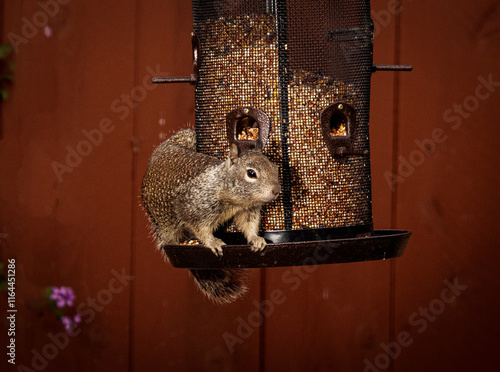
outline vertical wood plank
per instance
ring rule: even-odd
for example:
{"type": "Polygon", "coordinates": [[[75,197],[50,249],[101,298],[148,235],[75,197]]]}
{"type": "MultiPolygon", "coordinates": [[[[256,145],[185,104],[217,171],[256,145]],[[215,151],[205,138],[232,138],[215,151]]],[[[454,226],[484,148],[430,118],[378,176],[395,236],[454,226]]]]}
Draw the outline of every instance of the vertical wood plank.
{"type": "MultiPolygon", "coordinates": [[[[266,301],[282,293],[272,314],[265,319],[265,370],[314,371],[361,371],[376,358],[380,342],[388,342],[389,332],[390,265],[387,261],[311,267],[279,268],[267,270],[266,301]]],[[[373,194],[374,228],[388,228],[391,222],[391,193],[385,186],[383,172],[391,161],[392,151],[393,99],[393,73],[377,72],[372,79],[370,130],[373,194]]],[[[392,13],[390,18],[380,18],[377,24],[374,48],[374,61],[380,64],[392,64],[394,55],[394,22],[392,13]]],[[[383,16],[388,12],[387,1],[372,1],[372,14],[383,16]]]]}
{"type": "MultiPolygon", "coordinates": [[[[10,99],[5,103],[3,115],[4,131],[0,146],[0,231],[3,235],[1,259],[15,258],[17,263],[16,280],[16,305],[18,309],[16,328],[16,361],[18,367],[50,371],[68,370],[83,371],[128,370],[129,335],[130,253],[130,237],[131,215],[129,197],[131,185],[131,116],[120,120],[111,107],[114,100],[133,85],[133,62],[129,57],[134,54],[133,31],[129,25],[134,24],[133,9],[130,2],[104,2],[91,4],[73,1],[62,4],[52,2],[52,10],[44,10],[37,0],[4,3],[4,37],[15,34],[24,41],[17,45],[15,81],[10,99]],[[62,325],[56,321],[42,301],[45,286],[73,286],[77,296],[75,304],[83,315],[78,335],[65,339],[62,325]],[[49,26],[53,34],[45,34],[44,25],[49,26]],[[57,344],[51,334],[59,336],[57,344]]],[[[6,334],[2,326],[2,346],[6,334]]]]}
{"type": "MultiPolygon", "coordinates": [[[[244,319],[255,310],[252,302],[259,298],[259,280],[258,271],[251,271],[250,293],[243,299],[228,306],[213,305],[199,292],[187,270],[175,269],[163,260],[149,234],[147,219],[137,198],[134,247],[135,271],[133,314],[133,345],[132,370],[213,371],[254,371],[258,369],[259,357],[259,328],[251,328],[242,335],[238,335],[239,319],[244,319]]],[[[140,84],[148,66],[159,66],[164,76],[186,76],[192,72],[192,56],[190,34],[192,30],[192,16],[191,3],[187,1],[155,1],[137,2],[138,31],[136,83],[140,84]]],[[[140,146],[137,154],[134,185],[138,197],[140,194],[140,186],[147,162],[155,146],[179,129],[194,126],[194,87],[187,84],[159,85],[148,92],[146,99],[135,109],[138,142],[140,146]]]]}
{"type": "Polygon", "coordinates": [[[413,229],[412,246],[398,263],[397,272],[396,335],[407,334],[412,343],[402,348],[395,361],[396,371],[418,371],[429,367],[441,371],[499,370],[500,365],[498,358],[500,324],[497,319],[499,283],[496,266],[499,256],[495,222],[499,205],[498,190],[499,174],[498,127],[500,84],[498,22],[500,18],[500,8],[497,1],[484,0],[473,3],[446,1],[437,3],[429,1],[414,2],[404,1],[405,10],[402,14],[402,57],[416,66],[414,71],[401,79],[400,193],[398,197],[398,226],[413,229]]]}

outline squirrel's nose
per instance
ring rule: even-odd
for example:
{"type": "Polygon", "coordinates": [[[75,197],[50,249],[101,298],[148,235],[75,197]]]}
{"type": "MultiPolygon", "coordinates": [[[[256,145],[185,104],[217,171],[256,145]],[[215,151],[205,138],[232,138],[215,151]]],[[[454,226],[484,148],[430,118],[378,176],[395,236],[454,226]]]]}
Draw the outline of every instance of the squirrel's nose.
{"type": "Polygon", "coordinates": [[[273,195],[277,196],[281,191],[281,186],[278,184],[273,186],[272,191],[273,195]]]}

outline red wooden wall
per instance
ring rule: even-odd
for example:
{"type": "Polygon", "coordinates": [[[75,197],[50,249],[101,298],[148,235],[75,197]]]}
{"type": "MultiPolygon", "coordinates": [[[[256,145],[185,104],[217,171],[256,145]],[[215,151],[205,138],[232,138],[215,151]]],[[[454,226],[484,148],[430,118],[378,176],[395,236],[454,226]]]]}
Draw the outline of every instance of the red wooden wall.
{"type": "MultiPolygon", "coordinates": [[[[191,6],[189,1],[160,0],[87,2],[75,0],[45,0],[41,2],[4,0],[0,8],[4,41],[14,40],[15,80],[8,101],[2,103],[3,136],[0,143],[0,260],[16,259],[16,367],[8,364],[2,351],[0,370],[82,371],[283,371],[443,371],[498,370],[500,339],[498,269],[499,254],[495,224],[498,215],[500,84],[500,6],[497,0],[482,0],[474,2],[372,0],[373,17],[376,27],[374,62],[413,64],[412,73],[376,72],[373,76],[370,132],[375,228],[407,228],[414,232],[404,256],[396,260],[302,268],[251,270],[252,286],[246,298],[230,306],[213,306],[198,293],[186,271],[172,268],[156,253],[139,200],[141,178],[153,147],[176,130],[194,124],[193,88],[189,85],[151,86],[150,76],[181,76],[191,73],[191,6]],[[83,320],[75,336],[62,337],[62,327],[43,306],[43,289],[50,285],[74,287],[83,320]],[[260,327],[257,306],[273,298],[260,327]],[[45,24],[53,33],[45,36],[45,24]]],[[[8,345],[7,294],[2,293],[0,340],[4,351],[8,345]]]]}

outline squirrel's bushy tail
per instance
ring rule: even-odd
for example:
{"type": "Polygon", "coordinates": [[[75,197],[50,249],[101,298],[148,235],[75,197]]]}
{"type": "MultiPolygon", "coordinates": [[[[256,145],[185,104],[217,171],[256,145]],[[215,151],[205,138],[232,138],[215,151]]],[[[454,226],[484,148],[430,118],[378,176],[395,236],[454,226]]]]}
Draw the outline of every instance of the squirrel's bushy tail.
{"type": "Polygon", "coordinates": [[[238,269],[210,269],[208,270],[190,270],[199,289],[210,299],[216,303],[220,304],[224,304],[233,302],[245,294],[247,290],[246,281],[248,276],[247,275],[246,270],[238,269]]]}

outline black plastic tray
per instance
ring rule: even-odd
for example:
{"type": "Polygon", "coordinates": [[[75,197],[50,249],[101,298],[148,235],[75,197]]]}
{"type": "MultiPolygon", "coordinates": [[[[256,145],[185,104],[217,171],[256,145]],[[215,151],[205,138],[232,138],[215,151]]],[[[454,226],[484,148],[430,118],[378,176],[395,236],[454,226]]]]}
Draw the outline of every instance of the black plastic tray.
{"type": "Polygon", "coordinates": [[[230,268],[256,268],[309,265],[327,264],[382,260],[399,257],[403,254],[409,238],[412,232],[404,230],[374,230],[372,236],[366,237],[279,243],[269,243],[262,252],[252,252],[248,244],[230,244],[223,247],[223,257],[216,257],[211,250],[201,245],[168,245],[162,247],[172,265],[178,268],[205,269],[230,268]]]}

